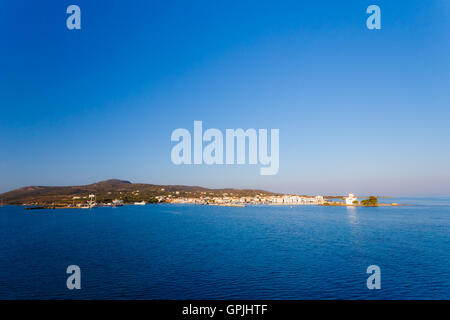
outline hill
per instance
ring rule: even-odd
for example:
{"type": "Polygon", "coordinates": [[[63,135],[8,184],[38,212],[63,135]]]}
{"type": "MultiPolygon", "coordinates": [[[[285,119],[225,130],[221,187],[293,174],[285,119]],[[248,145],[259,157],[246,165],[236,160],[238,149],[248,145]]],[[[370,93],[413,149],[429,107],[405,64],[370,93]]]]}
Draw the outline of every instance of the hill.
{"type": "Polygon", "coordinates": [[[56,203],[71,203],[79,199],[87,199],[89,194],[95,194],[98,202],[109,202],[115,199],[122,199],[127,203],[144,200],[148,202],[158,196],[182,197],[221,196],[225,193],[231,196],[253,196],[258,194],[269,195],[276,193],[261,190],[224,188],[226,189],[211,189],[198,186],[168,185],[160,185],[137,183],[132,183],[125,180],[112,179],[81,186],[30,186],[21,188],[0,194],[0,198],[4,204],[13,204],[18,205],[27,204],[42,205],[56,203]]]}

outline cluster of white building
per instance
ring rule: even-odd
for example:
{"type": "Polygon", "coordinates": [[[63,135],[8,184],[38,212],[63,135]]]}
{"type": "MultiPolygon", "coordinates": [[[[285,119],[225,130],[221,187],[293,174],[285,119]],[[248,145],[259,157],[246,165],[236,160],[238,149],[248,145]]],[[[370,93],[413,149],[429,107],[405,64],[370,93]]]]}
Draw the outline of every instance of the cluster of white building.
{"type": "Polygon", "coordinates": [[[301,204],[305,205],[310,204],[315,205],[322,204],[325,202],[324,197],[320,195],[313,197],[309,197],[294,195],[285,195],[283,196],[275,196],[270,199],[272,204],[301,204]]]}
{"type": "Polygon", "coordinates": [[[286,205],[309,205],[307,204],[316,205],[323,204],[325,201],[323,196],[308,197],[295,195],[281,195],[279,196],[266,196],[244,197],[230,197],[226,196],[222,197],[211,197],[189,198],[178,198],[166,199],[167,202],[174,203],[182,203],[205,204],[211,204],[209,203],[218,204],[263,204],[286,205]]]}
{"type": "MultiPolygon", "coordinates": [[[[159,202],[178,203],[229,205],[260,204],[279,205],[321,205],[327,202],[321,194],[313,197],[294,195],[261,195],[241,197],[224,194],[224,196],[205,196],[188,198],[184,197],[160,196],[155,197],[159,202]]],[[[88,204],[90,207],[98,205],[101,206],[121,206],[124,204],[123,200],[116,199],[111,202],[113,203],[101,204],[95,203],[95,196],[90,194],[88,204]]],[[[346,205],[353,205],[358,204],[358,199],[352,192],[346,197],[344,199],[346,205]]],[[[146,205],[147,201],[142,201],[140,202],[135,202],[134,205],[146,205]]],[[[79,197],[73,197],[74,200],[81,198],[79,197]]]]}
{"type": "MultiPolygon", "coordinates": [[[[261,204],[284,205],[321,205],[327,203],[323,195],[318,195],[313,197],[294,195],[279,195],[277,196],[266,196],[244,197],[235,197],[231,196],[215,197],[185,198],[181,197],[177,198],[165,199],[165,201],[172,203],[182,203],[205,204],[217,204],[222,205],[232,204],[230,205],[239,204],[261,204]]],[[[346,197],[344,197],[345,205],[354,205],[359,203],[357,198],[352,192],[346,197]]]]}

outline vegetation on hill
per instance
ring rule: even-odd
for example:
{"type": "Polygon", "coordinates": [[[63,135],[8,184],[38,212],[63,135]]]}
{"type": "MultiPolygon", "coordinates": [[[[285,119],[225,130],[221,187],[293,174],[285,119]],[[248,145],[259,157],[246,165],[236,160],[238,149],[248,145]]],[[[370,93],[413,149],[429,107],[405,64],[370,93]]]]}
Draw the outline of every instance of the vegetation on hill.
{"type": "Polygon", "coordinates": [[[27,204],[41,205],[60,204],[62,203],[67,204],[86,202],[89,194],[95,194],[97,203],[108,203],[115,199],[121,199],[126,203],[130,203],[144,201],[151,202],[157,202],[156,197],[160,196],[167,197],[188,197],[192,198],[222,196],[254,196],[258,194],[263,195],[274,195],[276,194],[264,190],[242,189],[210,189],[197,186],[167,185],[159,185],[136,183],[132,183],[128,181],[115,179],[111,179],[83,186],[64,186],[60,187],[44,186],[35,186],[25,187],[1,194],[0,197],[4,204],[14,204],[18,205],[27,204]]]}

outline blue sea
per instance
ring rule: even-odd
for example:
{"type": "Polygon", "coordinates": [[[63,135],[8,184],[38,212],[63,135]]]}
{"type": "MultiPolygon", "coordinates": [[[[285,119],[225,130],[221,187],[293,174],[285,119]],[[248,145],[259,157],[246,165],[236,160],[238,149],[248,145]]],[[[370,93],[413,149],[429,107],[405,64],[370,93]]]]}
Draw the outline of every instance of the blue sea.
{"type": "Polygon", "coordinates": [[[228,207],[166,204],[112,208],[41,210],[25,210],[21,207],[6,206],[0,207],[0,299],[450,299],[450,198],[406,198],[386,200],[411,205],[394,207],[374,207],[264,206],[228,207]],[[68,290],[66,286],[67,275],[66,270],[69,265],[78,265],[81,270],[81,290],[68,290]],[[381,271],[381,290],[369,290],[365,283],[369,276],[366,272],[368,265],[378,265],[381,271]]]}

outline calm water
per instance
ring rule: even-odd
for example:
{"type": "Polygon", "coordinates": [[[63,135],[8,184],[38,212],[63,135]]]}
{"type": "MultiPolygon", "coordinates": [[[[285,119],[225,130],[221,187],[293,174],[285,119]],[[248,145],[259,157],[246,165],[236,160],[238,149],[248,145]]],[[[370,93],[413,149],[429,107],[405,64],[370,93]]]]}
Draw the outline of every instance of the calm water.
{"type": "Polygon", "coordinates": [[[326,207],[309,206],[287,207],[262,206],[238,208],[208,206],[176,205],[125,206],[120,208],[96,208],[92,210],[41,210],[27,211],[19,207],[0,207],[0,299],[26,298],[117,299],[394,299],[450,299],[450,198],[416,198],[389,200],[401,203],[414,203],[416,206],[365,208],[326,207]],[[80,265],[82,275],[82,289],[69,291],[66,287],[66,267],[72,264],[80,265]],[[366,267],[373,264],[381,266],[381,290],[367,290],[366,285],[366,267]]]}

